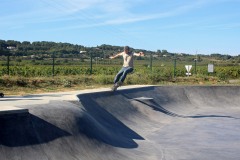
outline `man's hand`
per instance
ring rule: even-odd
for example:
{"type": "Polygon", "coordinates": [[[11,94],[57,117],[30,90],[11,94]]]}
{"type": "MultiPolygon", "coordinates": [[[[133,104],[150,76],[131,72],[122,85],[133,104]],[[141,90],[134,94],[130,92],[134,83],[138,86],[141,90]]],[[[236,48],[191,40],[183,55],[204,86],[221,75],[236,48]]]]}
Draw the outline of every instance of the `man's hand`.
{"type": "Polygon", "coordinates": [[[141,56],[144,56],[144,53],[143,52],[139,52],[140,57],[141,56]]]}
{"type": "Polygon", "coordinates": [[[111,59],[112,59],[115,57],[113,56],[108,57],[111,59]]]}

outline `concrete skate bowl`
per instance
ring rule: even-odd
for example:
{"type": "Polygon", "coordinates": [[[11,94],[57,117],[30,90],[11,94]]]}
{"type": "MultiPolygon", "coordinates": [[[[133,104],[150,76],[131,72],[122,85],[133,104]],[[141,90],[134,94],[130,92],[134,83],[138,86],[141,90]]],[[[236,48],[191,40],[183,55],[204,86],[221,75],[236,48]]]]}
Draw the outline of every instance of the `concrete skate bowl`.
{"type": "Polygon", "coordinates": [[[155,86],[133,89],[120,90],[115,92],[101,92],[81,94],[77,95],[79,101],[51,101],[47,104],[22,106],[29,109],[29,115],[21,116],[0,117],[0,160],[13,160],[17,159],[28,160],[106,160],[110,159],[115,160],[134,160],[139,159],[148,160],[211,160],[216,159],[221,160],[240,159],[240,86],[155,86]]]}

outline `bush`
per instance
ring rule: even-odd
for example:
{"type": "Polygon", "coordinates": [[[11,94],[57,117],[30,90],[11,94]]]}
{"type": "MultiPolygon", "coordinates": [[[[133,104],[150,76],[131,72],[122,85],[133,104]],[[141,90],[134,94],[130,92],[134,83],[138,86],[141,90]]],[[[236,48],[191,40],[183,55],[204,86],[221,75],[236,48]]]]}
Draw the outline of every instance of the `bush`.
{"type": "Polygon", "coordinates": [[[68,87],[68,88],[72,86],[72,84],[71,80],[63,79],[62,84],[63,82],[63,87],[68,87]]]}

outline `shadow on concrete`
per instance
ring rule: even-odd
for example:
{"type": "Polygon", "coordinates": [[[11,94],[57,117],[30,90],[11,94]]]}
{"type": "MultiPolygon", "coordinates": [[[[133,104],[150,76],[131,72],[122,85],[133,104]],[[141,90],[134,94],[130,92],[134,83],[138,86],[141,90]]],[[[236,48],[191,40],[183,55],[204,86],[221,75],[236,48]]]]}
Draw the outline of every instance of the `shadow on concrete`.
{"type": "Polygon", "coordinates": [[[227,118],[240,119],[235,117],[230,116],[220,115],[200,115],[190,116],[180,115],[172,112],[166,109],[157,103],[153,100],[140,100],[134,99],[134,100],[139,102],[154,109],[155,110],[163,113],[169,116],[175,117],[190,118],[227,118]]]}
{"type": "Polygon", "coordinates": [[[31,114],[30,114],[26,116],[14,117],[0,118],[0,145],[11,147],[27,146],[46,143],[65,136],[69,136],[71,135],[67,132],[49,123],[38,117],[31,114]]]}
{"type": "Polygon", "coordinates": [[[0,99],[0,101],[12,101],[16,100],[14,101],[21,100],[42,100],[39,98],[46,97],[60,97],[70,95],[72,94],[35,94],[37,95],[33,95],[17,96],[6,96],[5,94],[5,97],[0,99]],[[38,98],[40,99],[35,99],[38,98]]]}
{"type": "Polygon", "coordinates": [[[38,94],[34,95],[26,95],[22,97],[25,98],[32,98],[45,97],[60,97],[68,95],[72,95],[70,94],[38,94]]]}
{"type": "Polygon", "coordinates": [[[78,97],[84,97],[82,96],[86,97],[89,96],[98,98],[102,98],[112,96],[114,97],[118,95],[129,94],[135,94],[141,92],[139,93],[144,92],[150,92],[154,90],[156,88],[153,86],[148,86],[150,87],[134,88],[130,89],[118,90],[114,92],[112,91],[106,91],[93,93],[89,93],[79,94],[78,97]]]}
{"type": "Polygon", "coordinates": [[[0,101],[17,101],[28,100],[32,100],[30,101],[35,100],[42,100],[40,99],[36,99],[28,98],[30,99],[22,98],[6,98],[8,99],[3,98],[5,99],[0,99],[0,101]]]}
{"type": "Polygon", "coordinates": [[[79,128],[80,131],[90,138],[93,138],[101,142],[103,142],[110,145],[115,147],[128,148],[137,148],[138,144],[134,141],[134,139],[143,140],[145,139],[124,124],[112,115],[101,106],[98,104],[88,96],[83,96],[79,95],[79,98],[81,103],[85,110],[85,114],[78,120],[79,128]]]}

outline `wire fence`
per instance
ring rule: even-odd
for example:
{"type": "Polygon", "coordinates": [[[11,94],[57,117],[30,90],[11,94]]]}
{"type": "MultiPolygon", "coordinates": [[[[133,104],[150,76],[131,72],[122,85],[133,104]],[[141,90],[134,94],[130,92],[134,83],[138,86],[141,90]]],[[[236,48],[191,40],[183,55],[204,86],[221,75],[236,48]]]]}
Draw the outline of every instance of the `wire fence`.
{"type": "MultiPolygon", "coordinates": [[[[33,77],[43,77],[60,76],[83,75],[115,75],[122,66],[122,58],[114,59],[110,59],[98,57],[79,57],[75,55],[70,56],[66,57],[57,57],[53,56],[37,57],[34,56],[30,57],[4,56],[0,56],[0,76],[8,75],[10,76],[33,77]]],[[[157,57],[147,56],[149,57],[135,57],[134,64],[135,73],[142,74],[146,74],[150,76],[153,74],[163,77],[168,78],[172,78],[190,76],[198,75],[205,76],[217,76],[223,79],[232,78],[240,78],[240,68],[239,64],[225,63],[214,63],[207,61],[203,61],[199,62],[195,60],[193,61],[186,61],[175,58],[157,57]],[[213,64],[213,72],[209,72],[208,64],[213,64]],[[191,67],[188,72],[186,66],[191,67]]]]}

